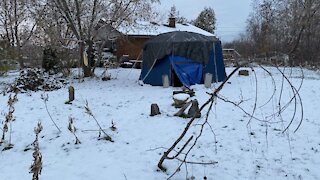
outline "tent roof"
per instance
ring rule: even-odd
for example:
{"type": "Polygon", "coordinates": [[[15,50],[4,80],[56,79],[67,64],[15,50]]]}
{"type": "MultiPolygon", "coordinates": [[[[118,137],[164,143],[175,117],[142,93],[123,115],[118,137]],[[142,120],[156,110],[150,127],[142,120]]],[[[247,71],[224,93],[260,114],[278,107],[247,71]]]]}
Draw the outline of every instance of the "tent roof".
{"type": "Polygon", "coordinates": [[[208,41],[210,42],[218,40],[215,37],[211,36],[206,36],[198,33],[185,31],[172,31],[174,32],[169,32],[160,34],[156,36],[146,43],[150,43],[171,42],[194,42],[199,41],[204,42],[208,41]]]}
{"type": "Polygon", "coordinates": [[[158,59],[162,59],[167,55],[173,55],[185,57],[202,64],[207,64],[209,60],[209,53],[212,51],[214,43],[219,41],[218,39],[200,34],[191,32],[181,31],[173,31],[175,32],[164,33],[154,37],[145,43],[143,55],[143,60],[150,68],[154,62],[158,59]]]}

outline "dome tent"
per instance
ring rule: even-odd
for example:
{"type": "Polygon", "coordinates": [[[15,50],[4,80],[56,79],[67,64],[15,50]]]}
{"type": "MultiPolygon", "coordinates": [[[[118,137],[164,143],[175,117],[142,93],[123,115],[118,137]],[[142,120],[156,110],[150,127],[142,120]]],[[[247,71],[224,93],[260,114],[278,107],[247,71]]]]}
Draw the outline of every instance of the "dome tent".
{"type": "Polygon", "coordinates": [[[169,79],[170,85],[175,86],[181,84],[187,87],[191,85],[204,83],[204,74],[209,73],[213,75],[212,81],[215,82],[223,81],[226,76],[222,53],[221,42],[214,37],[210,37],[195,33],[182,31],[174,31],[156,36],[145,43],[143,51],[143,63],[140,78],[144,83],[158,86],[162,86],[162,76],[167,75],[169,79]]]}

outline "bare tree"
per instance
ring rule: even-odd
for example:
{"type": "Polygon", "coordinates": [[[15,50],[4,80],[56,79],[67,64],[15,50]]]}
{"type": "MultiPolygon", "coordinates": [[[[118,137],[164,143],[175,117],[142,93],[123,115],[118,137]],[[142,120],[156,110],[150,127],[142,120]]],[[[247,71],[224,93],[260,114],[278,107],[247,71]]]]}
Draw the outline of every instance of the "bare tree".
{"type": "Polygon", "coordinates": [[[175,21],[182,24],[186,23],[189,23],[189,20],[185,17],[180,15],[180,12],[177,10],[175,5],[173,5],[170,9],[169,14],[169,18],[174,18],[177,20],[175,21]]]}
{"type": "Polygon", "coordinates": [[[81,64],[83,68],[84,76],[87,77],[92,75],[92,57],[90,56],[92,49],[92,45],[95,34],[93,33],[98,23],[102,18],[106,20],[107,24],[115,28],[123,24],[129,26],[134,23],[139,19],[148,19],[151,9],[151,5],[156,2],[160,2],[157,0],[96,0],[91,1],[75,0],[70,1],[62,0],[54,0],[55,7],[64,20],[68,25],[73,35],[74,40],[77,42],[79,49],[79,55],[81,64]],[[88,61],[89,61],[88,65],[85,65],[82,58],[87,46],[88,61]]]}
{"type": "Polygon", "coordinates": [[[320,2],[315,0],[308,0],[304,1],[296,0],[282,0],[278,1],[274,0],[264,0],[262,1],[255,1],[254,10],[248,20],[247,31],[251,41],[255,46],[253,54],[267,54],[271,52],[281,52],[290,55],[291,65],[304,64],[307,62],[319,62],[320,53],[316,50],[319,46],[316,39],[320,37],[318,31],[319,25],[318,20],[320,17],[320,2]]]}
{"type": "Polygon", "coordinates": [[[0,31],[1,37],[9,43],[11,48],[13,48],[13,57],[19,62],[21,67],[24,67],[24,64],[22,54],[22,49],[29,43],[30,43],[35,31],[37,30],[37,26],[39,21],[43,16],[46,8],[46,3],[41,1],[37,1],[25,0],[27,1],[19,0],[4,0],[0,2],[0,31]]]}

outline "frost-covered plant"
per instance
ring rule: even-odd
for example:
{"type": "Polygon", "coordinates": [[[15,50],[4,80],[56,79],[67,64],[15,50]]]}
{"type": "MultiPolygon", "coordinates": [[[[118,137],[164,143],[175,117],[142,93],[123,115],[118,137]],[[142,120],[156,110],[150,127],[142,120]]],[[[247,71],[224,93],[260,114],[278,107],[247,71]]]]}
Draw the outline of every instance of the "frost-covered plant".
{"type": "Polygon", "coordinates": [[[110,130],[111,128],[112,131],[116,131],[117,129],[116,125],[113,121],[112,119],[110,130]]]}
{"type": "Polygon", "coordinates": [[[88,103],[86,100],[86,105],[84,106],[85,110],[86,113],[94,119],[96,123],[99,128],[99,136],[98,134],[99,139],[103,139],[111,142],[114,142],[111,136],[106,133],[103,129],[98,121],[93,114],[90,108],[89,107],[88,103]],[[104,135],[104,137],[101,137],[101,131],[104,135]]]}
{"type": "Polygon", "coordinates": [[[42,155],[40,151],[38,139],[39,135],[43,128],[40,121],[39,123],[38,121],[37,127],[35,127],[34,131],[36,135],[36,137],[33,143],[31,144],[34,146],[33,159],[33,163],[30,167],[30,172],[28,172],[33,174],[32,179],[33,180],[39,180],[39,177],[41,173],[42,169],[42,155]]]}
{"type": "Polygon", "coordinates": [[[73,118],[71,117],[69,117],[68,130],[75,136],[76,140],[75,144],[81,144],[81,143],[77,136],[76,137],[76,132],[77,130],[75,126],[73,124],[73,118]]]}
{"type": "Polygon", "coordinates": [[[10,131],[8,142],[8,143],[4,149],[3,150],[11,149],[13,146],[13,144],[11,142],[11,137],[12,129],[11,122],[15,120],[13,116],[14,110],[15,112],[14,103],[18,101],[17,96],[17,94],[16,94],[13,96],[9,95],[9,98],[7,104],[9,108],[8,107],[8,112],[9,113],[5,114],[5,118],[4,125],[2,131],[2,136],[0,140],[0,145],[1,145],[6,142],[5,140],[7,131],[10,131]],[[10,125],[10,129],[9,127],[10,125]]]}

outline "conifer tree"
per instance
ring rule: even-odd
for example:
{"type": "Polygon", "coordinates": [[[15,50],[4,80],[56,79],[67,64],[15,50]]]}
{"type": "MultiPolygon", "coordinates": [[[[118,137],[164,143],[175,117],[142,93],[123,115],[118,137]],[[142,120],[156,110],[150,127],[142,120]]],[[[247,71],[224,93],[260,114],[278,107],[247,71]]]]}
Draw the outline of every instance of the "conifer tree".
{"type": "Polygon", "coordinates": [[[194,21],[193,23],[195,26],[207,31],[211,33],[214,33],[216,20],[214,11],[213,9],[209,7],[205,7],[204,10],[202,10],[198,16],[194,21]]]}

